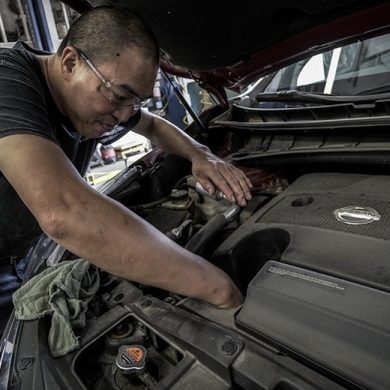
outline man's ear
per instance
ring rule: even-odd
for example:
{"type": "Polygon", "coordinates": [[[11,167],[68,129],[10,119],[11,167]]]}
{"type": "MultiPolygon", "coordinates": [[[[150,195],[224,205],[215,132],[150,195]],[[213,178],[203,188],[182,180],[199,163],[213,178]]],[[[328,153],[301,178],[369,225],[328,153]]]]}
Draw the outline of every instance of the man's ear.
{"type": "Polygon", "coordinates": [[[80,62],[80,58],[78,54],[74,48],[70,46],[66,46],[61,55],[61,73],[65,80],[70,81],[76,69],[80,62]]]}

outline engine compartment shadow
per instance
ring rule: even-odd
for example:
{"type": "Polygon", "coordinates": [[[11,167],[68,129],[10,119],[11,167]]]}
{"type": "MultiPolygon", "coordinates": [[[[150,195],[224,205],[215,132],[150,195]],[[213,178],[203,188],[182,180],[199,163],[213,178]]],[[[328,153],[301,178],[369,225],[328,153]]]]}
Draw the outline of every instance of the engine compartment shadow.
{"type": "Polygon", "coordinates": [[[272,260],[279,261],[283,253],[290,243],[290,234],[285,230],[277,228],[270,228],[257,231],[245,236],[243,239],[239,241],[229,253],[217,255],[212,262],[229,274],[229,275],[240,288],[242,292],[246,292],[248,286],[251,281],[267,261],[272,260]]]}

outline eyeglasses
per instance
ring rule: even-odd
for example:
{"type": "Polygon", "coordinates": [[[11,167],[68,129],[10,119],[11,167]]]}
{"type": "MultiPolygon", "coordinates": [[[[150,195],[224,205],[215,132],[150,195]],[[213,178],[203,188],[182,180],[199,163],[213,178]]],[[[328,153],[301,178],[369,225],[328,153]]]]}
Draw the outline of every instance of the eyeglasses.
{"type": "Polygon", "coordinates": [[[100,73],[87,56],[80,48],[74,47],[80,56],[84,61],[87,65],[90,68],[103,84],[100,90],[104,97],[113,105],[120,108],[131,108],[133,112],[139,111],[141,107],[144,107],[151,98],[148,98],[143,100],[134,94],[129,91],[125,93],[121,92],[120,87],[113,85],[110,81],[106,80],[104,76],[100,73]]]}

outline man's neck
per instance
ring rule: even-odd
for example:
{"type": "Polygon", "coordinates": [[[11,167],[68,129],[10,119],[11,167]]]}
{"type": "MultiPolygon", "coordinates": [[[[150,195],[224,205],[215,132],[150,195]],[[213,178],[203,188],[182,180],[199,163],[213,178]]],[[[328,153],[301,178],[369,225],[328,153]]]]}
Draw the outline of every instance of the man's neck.
{"type": "Polygon", "coordinates": [[[57,107],[62,114],[66,116],[66,110],[64,106],[64,102],[61,91],[59,80],[59,66],[58,57],[54,54],[47,56],[38,56],[39,61],[51,95],[57,107]]]}

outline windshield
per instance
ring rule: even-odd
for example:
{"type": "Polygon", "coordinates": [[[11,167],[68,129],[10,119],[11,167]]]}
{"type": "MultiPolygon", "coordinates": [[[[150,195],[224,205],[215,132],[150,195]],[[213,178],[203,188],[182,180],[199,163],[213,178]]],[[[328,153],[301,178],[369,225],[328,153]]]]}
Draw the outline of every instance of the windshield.
{"type": "Polygon", "coordinates": [[[390,91],[390,33],[381,36],[361,41],[332,50],[295,63],[280,70],[268,78],[269,84],[260,92],[274,92],[284,90],[298,90],[304,92],[343,95],[354,95],[385,92],[390,91]]]}

